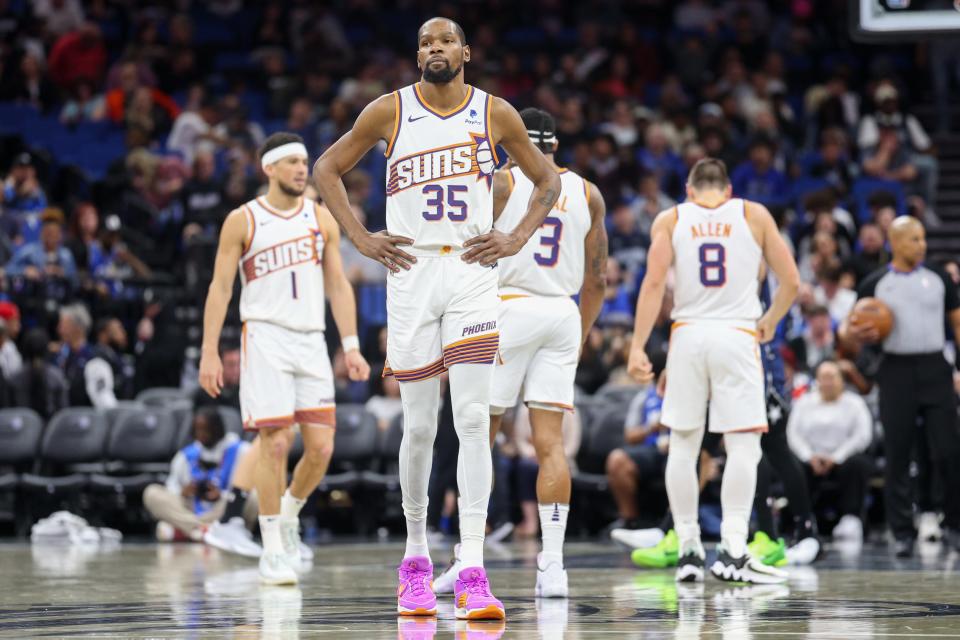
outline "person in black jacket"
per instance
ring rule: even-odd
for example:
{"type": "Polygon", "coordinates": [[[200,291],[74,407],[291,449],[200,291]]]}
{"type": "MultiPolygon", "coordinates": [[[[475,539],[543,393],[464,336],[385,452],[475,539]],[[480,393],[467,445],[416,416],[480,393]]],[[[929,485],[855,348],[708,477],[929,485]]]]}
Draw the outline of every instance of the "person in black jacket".
{"type": "Polygon", "coordinates": [[[24,364],[22,368],[11,377],[10,384],[14,406],[31,408],[46,420],[60,410],[68,406],[68,384],[60,369],[48,361],[50,340],[48,334],[42,329],[33,329],[24,336],[23,347],[24,364]]]}

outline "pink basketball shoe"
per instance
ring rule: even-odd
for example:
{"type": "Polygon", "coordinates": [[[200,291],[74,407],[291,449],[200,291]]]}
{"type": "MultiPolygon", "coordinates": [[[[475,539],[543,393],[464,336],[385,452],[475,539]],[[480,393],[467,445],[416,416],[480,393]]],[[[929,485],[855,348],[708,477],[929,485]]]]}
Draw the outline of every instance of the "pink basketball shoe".
{"type": "Polygon", "coordinates": [[[399,584],[397,592],[398,600],[397,610],[400,615],[407,616],[435,615],[437,610],[437,601],[432,587],[433,567],[429,559],[422,556],[404,558],[398,570],[399,578],[399,584]]]}
{"type": "Polygon", "coordinates": [[[502,602],[492,595],[485,571],[482,567],[469,567],[460,571],[458,579],[455,584],[455,618],[468,620],[487,619],[505,619],[505,612],[502,602]]]}

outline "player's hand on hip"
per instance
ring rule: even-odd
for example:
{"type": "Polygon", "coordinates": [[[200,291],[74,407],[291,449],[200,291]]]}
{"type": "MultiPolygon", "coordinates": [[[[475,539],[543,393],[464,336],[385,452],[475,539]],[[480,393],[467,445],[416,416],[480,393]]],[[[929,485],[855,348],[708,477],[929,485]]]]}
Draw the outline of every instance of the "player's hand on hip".
{"type": "Polygon", "coordinates": [[[628,373],[633,380],[640,384],[648,384],[654,379],[652,365],[644,349],[640,346],[634,345],[631,349],[628,364],[628,373]]]}
{"type": "Polygon", "coordinates": [[[218,397],[223,386],[223,369],[220,357],[216,354],[210,354],[201,356],[199,371],[199,385],[212,397],[218,397]]]}
{"type": "Polygon", "coordinates": [[[492,266],[501,258],[508,257],[516,254],[523,247],[523,242],[516,236],[493,229],[489,232],[469,239],[463,245],[469,249],[461,258],[468,263],[478,262],[483,266],[492,266]]]}
{"type": "Polygon", "coordinates": [[[368,380],[370,372],[370,367],[362,355],[359,350],[352,350],[344,353],[344,360],[347,367],[349,379],[353,381],[364,381],[368,380]]]}
{"type": "Polygon", "coordinates": [[[757,338],[760,343],[766,343],[771,341],[775,335],[777,327],[777,323],[772,318],[767,315],[763,315],[757,322],[756,328],[757,332],[757,338]]]}
{"type": "Polygon", "coordinates": [[[401,269],[408,270],[416,262],[416,258],[398,247],[413,244],[413,240],[406,237],[389,235],[386,230],[378,232],[365,234],[356,245],[358,250],[364,255],[383,264],[393,273],[399,273],[401,269]]]}

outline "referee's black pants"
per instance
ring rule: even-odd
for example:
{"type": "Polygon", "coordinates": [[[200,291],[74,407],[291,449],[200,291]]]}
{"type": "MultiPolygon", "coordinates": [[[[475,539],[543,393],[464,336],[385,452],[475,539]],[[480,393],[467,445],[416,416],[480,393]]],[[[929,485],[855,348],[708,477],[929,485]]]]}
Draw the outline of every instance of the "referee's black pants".
{"type": "Polygon", "coordinates": [[[912,453],[918,436],[918,418],[926,432],[927,448],[931,459],[944,461],[937,466],[943,475],[944,493],[944,526],[960,532],[960,428],[957,421],[956,395],[954,390],[952,369],[940,352],[926,354],[904,355],[886,354],[878,373],[880,416],[883,425],[886,457],[885,482],[885,507],[889,526],[897,539],[916,538],[913,520],[913,492],[909,471],[912,453]]]}

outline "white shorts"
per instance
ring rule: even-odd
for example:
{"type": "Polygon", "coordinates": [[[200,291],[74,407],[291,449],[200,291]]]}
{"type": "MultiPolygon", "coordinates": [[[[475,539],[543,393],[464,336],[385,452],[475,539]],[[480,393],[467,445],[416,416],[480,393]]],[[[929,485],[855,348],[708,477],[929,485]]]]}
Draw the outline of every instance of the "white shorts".
{"type": "Polygon", "coordinates": [[[491,400],[491,406],[504,409],[514,407],[523,386],[523,402],[555,406],[559,409],[573,410],[574,386],[581,336],[581,320],[578,307],[571,298],[530,296],[526,297],[507,297],[500,303],[500,357],[493,378],[491,400]]]}
{"type": "Polygon", "coordinates": [[[754,324],[742,322],[697,320],[688,322],[676,322],[672,329],[666,369],[667,379],[661,421],[667,427],[682,431],[700,428],[707,424],[712,433],[755,430],[766,431],[767,423],[763,372],[754,324]],[[707,408],[709,404],[709,419],[707,423],[707,408]]]}
{"type": "Polygon", "coordinates": [[[291,330],[272,323],[251,321],[243,324],[242,345],[242,366],[240,380],[240,397],[241,411],[246,429],[289,426],[295,423],[335,426],[334,380],[323,331],[303,332],[291,330]]]}
{"type": "Polygon", "coordinates": [[[498,268],[464,263],[458,254],[445,256],[419,256],[411,269],[387,276],[388,335],[387,340],[387,365],[383,375],[394,375],[399,382],[411,382],[431,378],[459,363],[493,364],[498,349],[498,268]]]}

